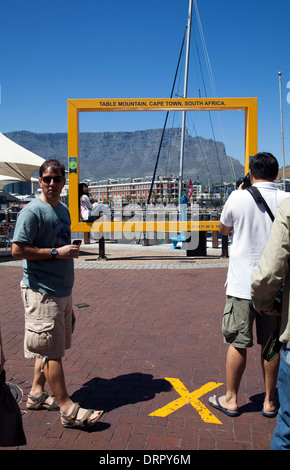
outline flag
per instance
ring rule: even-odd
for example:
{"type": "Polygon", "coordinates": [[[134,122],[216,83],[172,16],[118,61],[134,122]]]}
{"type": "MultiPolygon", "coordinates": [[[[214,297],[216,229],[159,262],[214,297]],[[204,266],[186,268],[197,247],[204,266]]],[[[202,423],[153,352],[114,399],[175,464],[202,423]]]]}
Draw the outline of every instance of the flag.
{"type": "Polygon", "coordinates": [[[188,198],[189,200],[192,194],[193,194],[194,190],[191,179],[190,179],[188,191],[188,198]]]}

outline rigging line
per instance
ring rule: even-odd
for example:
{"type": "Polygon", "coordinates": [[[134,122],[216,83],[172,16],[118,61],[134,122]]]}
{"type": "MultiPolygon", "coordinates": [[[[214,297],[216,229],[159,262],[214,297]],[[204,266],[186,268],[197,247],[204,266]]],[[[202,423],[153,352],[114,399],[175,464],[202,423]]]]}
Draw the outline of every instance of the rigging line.
{"type": "Polygon", "coordinates": [[[208,175],[212,185],[214,184],[212,179],[211,174],[208,167],[207,161],[204,154],[201,143],[199,139],[199,136],[198,136],[194,125],[193,125],[196,135],[197,140],[199,145],[202,156],[204,160],[205,165],[207,169],[208,175]]]}
{"type": "MultiPolygon", "coordinates": [[[[212,89],[214,96],[217,96],[213,75],[210,63],[209,55],[208,54],[204,36],[200,17],[198,10],[197,4],[196,0],[194,0],[195,7],[197,20],[199,25],[202,42],[203,47],[207,65],[209,75],[212,89]]],[[[228,156],[229,164],[234,180],[236,179],[235,171],[233,165],[232,157],[228,156]]],[[[223,125],[221,119],[220,113],[218,111],[218,116],[222,133],[223,137],[223,139],[226,143],[226,140],[223,125]]],[[[230,149],[227,143],[226,148],[230,149]]]]}
{"type": "MultiPolygon", "coordinates": [[[[200,169],[200,167],[199,169],[197,163],[194,153],[193,156],[193,164],[195,172],[194,177],[194,179],[199,179],[200,169]]],[[[197,140],[199,145],[202,146],[199,143],[197,135],[196,136],[197,140]]],[[[190,115],[189,120],[193,121],[192,120],[192,117],[190,115]]],[[[193,139],[192,135],[189,136],[193,139]]],[[[194,125],[192,122],[192,126],[194,127],[194,125]]],[[[195,129],[195,134],[197,134],[196,131],[195,129]]],[[[202,153],[202,148],[201,150],[201,155],[202,153]]],[[[209,177],[210,179],[210,175],[208,175],[209,177]]],[[[188,127],[190,127],[189,125],[188,127]]],[[[189,131],[188,132],[189,134],[189,131]]],[[[206,165],[206,162],[205,163],[206,165]]]]}
{"type": "MultiPolygon", "coordinates": [[[[150,189],[147,201],[147,204],[149,204],[154,184],[157,168],[161,150],[163,140],[166,126],[169,114],[169,111],[167,111],[164,125],[163,129],[160,143],[157,157],[153,175],[150,189]]],[[[187,27],[188,26],[186,26],[183,38],[180,52],[177,66],[174,79],[172,88],[170,98],[172,98],[179,67],[183,49],[186,35],[187,27]]]]}
{"type": "MultiPolygon", "coordinates": [[[[214,80],[211,66],[203,32],[203,30],[199,13],[196,0],[194,0],[194,5],[196,13],[196,17],[197,19],[200,31],[201,39],[207,66],[209,76],[212,90],[214,96],[217,96],[214,80]]],[[[230,168],[232,171],[232,175],[236,180],[236,177],[232,159],[232,157],[228,156],[227,156],[228,158],[230,168]]],[[[223,139],[226,143],[226,140],[223,125],[221,119],[220,113],[218,111],[218,117],[223,137],[223,139]]],[[[227,143],[226,148],[230,149],[227,143]]],[[[226,154],[227,155],[227,151],[226,154]]]]}
{"type": "Polygon", "coordinates": [[[180,141],[180,136],[178,136],[178,128],[174,128],[175,117],[176,115],[174,111],[173,123],[172,121],[171,132],[170,141],[169,146],[167,151],[167,155],[165,169],[165,176],[168,176],[172,171],[173,162],[175,157],[174,152],[175,148],[177,147],[176,142],[178,137],[180,141]]]}
{"type": "MultiPolygon", "coordinates": [[[[216,141],[215,134],[213,126],[212,118],[210,110],[209,113],[209,117],[212,131],[215,148],[217,157],[218,163],[221,179],[221,184],[223,184],[223,180],[221,167],[220,163],[219,154],[216,141]]],[[[205,96],[207,97],[206,85],[205,84],[204,75],[202,69],[199,52],[197,45],[197,43],[196,42],[196,47],[198,60],[200,68],[202,80],[203,85],[204,89],[205,96]]]]}
{"type": "Polygon", "coordinates": [[[194,129],[197,141],[200,148],[200,151],[204,161],[208,174],[209,179],[211,180],[211,184],[213,185],[213,183],[211,175],[208,167],[206,158],[204,154],[203,150],[199,137],[197,133],[196,128],[193,122],[192,123],[193,129],[194,129]]]}
{"type": "Polygon", "coordinates": [[[223,184],[223,179],[221,167],[220,162],[219,155],[218,151],[217,144],[214,131],[212,122],[212,118],[210,112],[209,113],[209,117],[211,125],[213,135],[214,139],[214,143],[217,156],[218,163],[219,167],[221,180],[221,184],[223,184]]]}
{"type": "Polygon", "coordinates": [[[214,96],[216,96],[216,92],[213,75],[210,63],[210,61],[207,49],[203,32],[203,27],[202,29],[201,21],[198,9],[196,0],[194,0],[194,3],[196,12],[196,16],[200,31],[202,45],[203,47],[204,53],[206,60],[207,67],[211,85],[214,96]]]}
{"type": "MultiPolygon", "coordinates": [[[[178,144],[176,144],[178,137],[180,141],[180,135],[178,135],[178,124],[176,127],[176,131],[174,135],[174,142],[172,142],[172,136],[170,139],[169,150],[168,148],[167,154],[165,168],[165,176],[168,170],[168,166],[170,166],[170,173],[172,172],[172,168],[174,159],[175,159],[176,155],[175,156],[173,151],[171,154],[171,149],[173,146],[174,150],[177,145],[178,144]],[[171,164],[170,162],[171,159],[171,164]]],[[[180,67],[179,72],[178,83],[174,85],[176,86],[175,87],[178,92],[180,88],[181,74],[181,69],[180,67]]],[[[171,126],[171,131],[173,130],[176,116],[176,111],[173,111],[173,118],[171,126]]],[[[183,48],[182,54],[182,58],[181,60],[183,61],[184,52],[183,48]]],[[[175,92],[175,96],[181,96],[175,92]]]]}

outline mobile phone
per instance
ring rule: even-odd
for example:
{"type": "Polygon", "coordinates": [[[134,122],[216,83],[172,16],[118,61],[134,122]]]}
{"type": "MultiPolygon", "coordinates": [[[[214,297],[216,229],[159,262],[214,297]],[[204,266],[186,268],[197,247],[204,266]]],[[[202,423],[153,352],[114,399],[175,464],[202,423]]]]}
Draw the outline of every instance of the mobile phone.
{"type": "Polygon", "coordinates": [[[72,244],[73,242],[73,246],[74,245],[80,246],[82,242],[82,240],[76,239],[77,240],[73,240],[72,244]]]}

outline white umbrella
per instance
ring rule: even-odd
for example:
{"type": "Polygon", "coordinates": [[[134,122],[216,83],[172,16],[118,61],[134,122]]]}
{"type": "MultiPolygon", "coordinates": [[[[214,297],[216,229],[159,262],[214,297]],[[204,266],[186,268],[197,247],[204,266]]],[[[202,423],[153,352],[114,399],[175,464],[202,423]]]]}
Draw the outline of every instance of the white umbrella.
{"type": "Polygon", "coordinates": [[[0,175],[0,190],[2,190],[6,185],[18,182],[22,181],[18,178],[14,178],[2,175],[0,175]]]}
{"type": "Polygon", "coordinates": [[[45,160],[41,157],[15,143],[9,139],[0,132],[0,175],[8,176],[13,178],[17,178],[23,181],[30,181],[33,173],[39,169],[42,164],[45,160]]]}
{"type": "MultiPolygon", "coordinates": [[[[19,182],[22,181],[24,181],[19,178],[13,178],[8,176],[0,175],[0,190],[2,190],[6,185],[19,182]]],[[[31,187],[33,187],[33,183],[38,183],[38,178],[33,177],[32,176],[30,180],[31,182],[31,187]]]]}

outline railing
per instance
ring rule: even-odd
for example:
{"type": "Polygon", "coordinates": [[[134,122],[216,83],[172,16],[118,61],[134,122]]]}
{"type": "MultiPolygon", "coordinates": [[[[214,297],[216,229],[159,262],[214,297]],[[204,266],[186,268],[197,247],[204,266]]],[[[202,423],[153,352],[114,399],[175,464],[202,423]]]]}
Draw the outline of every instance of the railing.
{"type": "Polygon", "coordinates": [[[11,245],[12,240],[15,227],[15,224],[4,221],[3,220],[0,224],[0,242],[5,244],[5,252],[7,252],[9,245],[11,245]]]}

